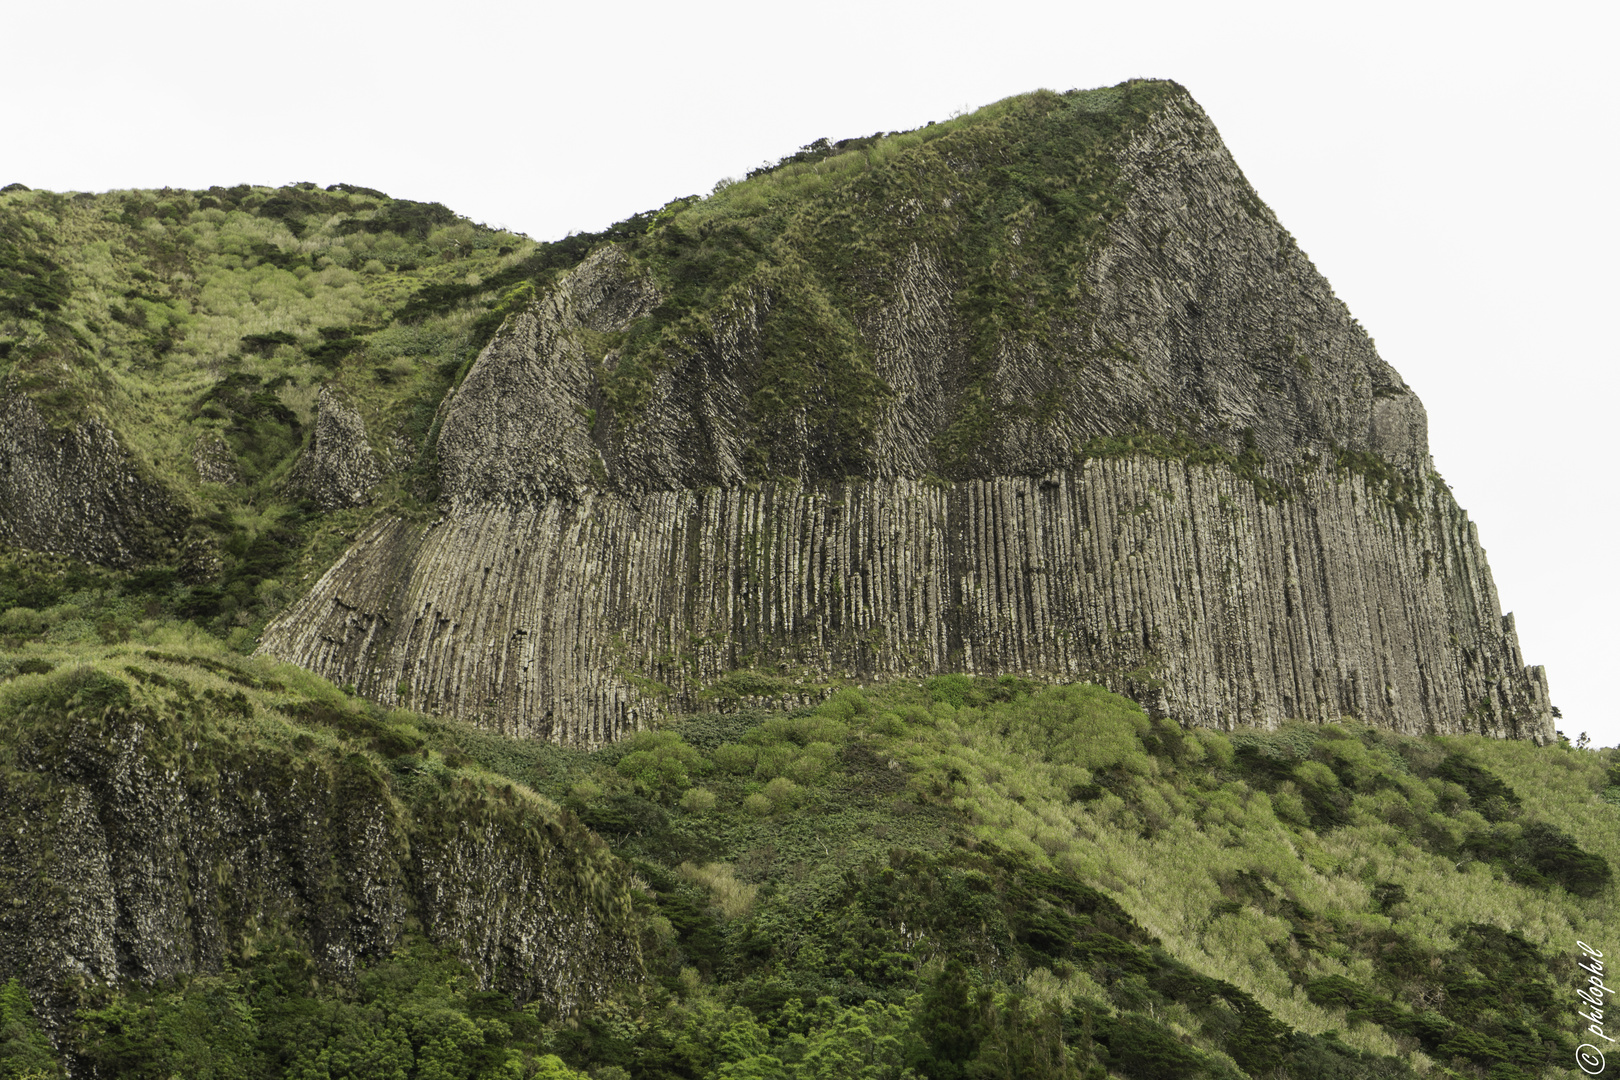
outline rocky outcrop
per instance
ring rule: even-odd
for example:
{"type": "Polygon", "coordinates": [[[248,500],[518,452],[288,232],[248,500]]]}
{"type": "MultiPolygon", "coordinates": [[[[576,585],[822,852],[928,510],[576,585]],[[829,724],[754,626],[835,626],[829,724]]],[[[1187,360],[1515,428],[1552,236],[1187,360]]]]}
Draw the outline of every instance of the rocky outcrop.
{"type": "MultiPolygon", "coordinates": [[[[1221,725],[1352,715],[1405,731],[1475,731],[1545,740],[1553,735],[1543,673],[1524,665],[1471,525],[1430,470],[1424,409],[1247,184],[1197,104],[1175,93],[1109,151],[1122,196],[1101,239],[1038,334],[1010,329],[987,341],[963,258],[924,224],[954,204],[907,209],[916,236],[871,256],[846,290],[867,298],[846,316],[812,312],[801,323],[856,337],[792,371],[804,385],[773,384],[772,321],[805,297],[782,283],[810,276],[819,235],[809,226],[774,247],[771,265],[671,331],[626,384],[620,342],[661,296],[627,252],[607,246],[502,328],[446,408],[439,449],[445,518],[431,527],[392,520],[376,525],[262,641],[266,650],[390,702],[403,685],[415,703],[512,732],[590,746],[707,700],[715,680],[740,667],[809,681],[963,671],[1100,679],[1189,724],[1221,725]]],[[[945,157],[958,175],[989,164],[945,157]]],[[[1000,239],[1016,253],[1020,226],[1000,239]]]]}
{"type": "Polygon", "coordinates": [[[1004,478],[943,486],[902,479],[805,488],[790,485],[619,495],[461,513],[429,528],[392,519],[373,528],[265,640],[266,648],[388,703],[407,685],[413,703],[517,734],[593,746],[673,711],[700,710],[724,673],[749,666],[814,681],[954,671],[1102,681],[1188,723],[1222,726],[1352,716],[1400,730],[1542,737],[1547,692],[1540,669],[1525,670],[1510,620],[1503,620],[1474,528],[1438,483],[1426,488],[1423,520],[1407,522],[1359,476],[1298,475],[1299,495],[1273,505],[1225,470],[1129,458],[1035,478],[1004,478]]]}
{"type": "Polygon", "coordinates": [[[232,485],[240,482],[240,476],[235,457],[226,441],[216,433],[211,433],[197,440],[193,447],[192,458],[199,480],[205,483],[232,485]]]}
{"type": "MultiPolygon", "coordinates": [[[[311,744],[255,748],[161,709],[122,704],[77,711],[59,705],[8,737],[12,761],[0,770],[0,907],[0,962],[49,998],[88,982],[155,982],[218,969],[247,945],[284,936],[310,955],[326,976],[346,978],[360,960],[389,956],[412,920],[432,939],[459,951],[484,982],[524,1000],[539,999],[564,1014],[604,994],[616,980],[640,975],[640,956],[625,893],[625,877],[584,830],[532,795],[498,797],[465,782],[423,785],[411,800],[400,799],[378,763],[362,754],[322,755],[311,744]]],[[[57,680],[102,681],[95,691],[105,694],[106,676],[68,673],[57,680]]]]}
{"type": "Polygon", "coordinates": [[[313,435],[288,480],[288,490],[310,497],[324,511],[367,505],[382,474],[368,440],[365,424],[358,411],[328,385],[320,390],[313,435]]]}
{"type": "Polygon", "coordinates": [[[25,394],[0,389],[0,542],[37,550],[58,552],[112,567],[130,568],[162,556],[184,530],[185,516],[166,488],[150,478],[108,425],[95,418],[85,418],[69,426],[51,426],[25,394]]]}
{"type": "Polygon", "coordinates": [[[606,477],[601,451],[592,438],[597,366],[586,353],[585,336],[590,331],[617,330],[651,310],[658,295],[620,250],[609,246],[588,258],[551,293],[510,318],[467,375],[445,416],[437,442],[442,485],[460,503],[496,502],[510,504],[544,500],[554,494],[571,495],[606,477]]]}

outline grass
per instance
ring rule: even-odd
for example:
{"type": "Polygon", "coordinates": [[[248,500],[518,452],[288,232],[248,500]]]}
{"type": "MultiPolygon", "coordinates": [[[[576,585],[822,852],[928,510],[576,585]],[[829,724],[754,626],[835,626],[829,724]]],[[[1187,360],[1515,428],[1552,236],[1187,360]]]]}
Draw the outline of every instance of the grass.
{"type": "Polygon", "coordinates": [[[778,165],[717,189],[710,197],[674,200],[627,247],[663,287],[666,303],[629,331],[614,369],[600,373],[619,428],[633,429],[659,373],[680,364],[687,350],[736,310],[761,304],[761,376],[749,409],[747,471],[750,476],[838,477],[865,474],[872,464],[864,455],[888,394],[855,328],[894,285],[885,279],[898,254],[918,246],[939,256],[960,288],[952,303],[958,320],[976,331],[958,421],[937,447],[946,477],[970,474],[979,467],[984,433],[1005,417],[990,386],[997,349],[1008,341],[1037,342],[1052,330],[1053,320],[1085,288],[1079,274],[1125,201],[1112,160],[1122,135],[1174,92],[1173,84],[1136,82],[1106,94],[1044,91],[1007,99],[967,116],[914,131],[809,146],[778,165]],[[796,416],[821,445],[844,448],[823,461],[803,462],[773,434],[796,416]]]}

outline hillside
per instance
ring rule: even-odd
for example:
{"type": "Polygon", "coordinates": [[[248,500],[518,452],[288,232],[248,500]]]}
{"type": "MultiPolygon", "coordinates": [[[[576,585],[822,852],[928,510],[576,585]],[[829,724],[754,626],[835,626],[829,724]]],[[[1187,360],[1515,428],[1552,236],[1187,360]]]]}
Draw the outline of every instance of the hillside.
{"type": "Polygon", "coordinates": [[[1425,411],[1242,177],[1202,110],[1174,83],[1135,82],[1099,91],[1028,94],[919,131],[811,144],[771,168],[593,234],[540,245],[353,185],[67,196],[12,190],[0,196],[4,278],[0,537],[141,573],[156,601],[246,646],[280,612],[258,646],[390,705],[405,704],[555,741],[591,746],[695,709],[740,679],[774,702],[815,700],[841,679],[958,673],[1094,679],[1188,722],[1218,726],[1354,716],[1394,729],[1552,738],[1545,674],[1525,665],[1472,526],[1428,461],[1425,411]]]}
{"type": "MultiPolygon", "coordinates": [[[[1580,1029],[1570,1003],[1576,941],[1603,942],[1614,903],[1620,756],[1473,736],[1411,738],[1348,722],[1225,734],[1156,720],[1102,688],[950,676],[843,690],[815,709],[701,715],[596,751],[562,748],[368,704],[287,665],[240,657],[185,627],[141,626],[142,644],[102,644],[89,622],[106,593],[81,587],[32,641],[12,638],[1,690],[0,827],[7,914],[0,918],[0,971],[20,974],[78,1075],[370,1076],[387,1061],[407,1076],[788,1077],[1240,1077],[1567,1076],[1580,1029]]],[[[0,1069],[49,1051],[16,982],[0,1069]]]]}

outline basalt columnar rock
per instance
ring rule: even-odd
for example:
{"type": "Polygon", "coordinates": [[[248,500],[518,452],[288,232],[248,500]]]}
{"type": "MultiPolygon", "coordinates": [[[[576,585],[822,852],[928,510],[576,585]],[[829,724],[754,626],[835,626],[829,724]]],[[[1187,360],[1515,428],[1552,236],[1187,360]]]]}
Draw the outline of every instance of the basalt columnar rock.
{"type": "Polygon", "coordinates": [[[436,522],[381,519],[263,639],[262,648],[389,703],[398,699],[521,734],[592,746],[675,713],[741,696],[813,694],[826,680],[965,672],[1102,680],[1189,724],[1220,725],[1356,716],[1397,730],[1551,737],[1544,673],[1524,665],[1473,528],[1431,468],[1423,408],[1244,179],[1201,109],[1174,84],[1138,83],[1102,92],[1032,95],[979,122],[778,172],[666,210],[640,240],[604,246],[512,314],[443,408],[437,447],[444,512],[436,522]]]}

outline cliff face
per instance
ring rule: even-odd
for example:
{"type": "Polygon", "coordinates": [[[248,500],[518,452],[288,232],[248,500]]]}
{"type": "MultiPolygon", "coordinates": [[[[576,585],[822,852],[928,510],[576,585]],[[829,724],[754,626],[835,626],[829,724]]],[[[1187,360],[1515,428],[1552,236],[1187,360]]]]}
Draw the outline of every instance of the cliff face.
{"type": "Polygon", "coordinates": [[[184,515],[166,489],[147,478],[113,431],[97,419],[86,419],[66,428],[49,425],[28,396],[0,388],[0,541],[27,548],[63,553],[108,566],[127,568],[149,560],[184,530],[184,515]]]}
{"type": "MultiPolygon", "coordinates": [[[[461,953],[481,979],[521,1000],[539,999],[565,1014],[641,968],[621,876],[580,826],[567,824],[554,806],[514,804],[465,781],[424,786],[402,799],[387,772],[366,754],[321,755],[310,741],[274,749],[201,722],[203,701],[184,693],[166,708],[131,700],[130,687],[89,669],[41,680],[7,700],[20,725],[8,733],[0,783],[0,893],[11,900],[0,914],[0,962],[48,995],[67,994],[87,981],[150,983],[218,969],[245,946],[286,934],[329,976],[349,977],[358,961],[385,957],[400,943],[407,921],[461,953]]],[[[138,679],[154,683],[167,678],[147,665],[129,667],[138,679]]]]}
{"type": "Polygon", "coordinates": [[[445,516],[430,526],[389,519],[375,526],[262,641],[268,651],[389,702],[405,686],[414,702],[506,730],[589,746],[710,700],[729,672],[747,668],[762,692],[794,694],[825,678],[1012,671],[1105,681],[1190,724],[1220,725],[1353,715],[1406,731],[1474,731],[1544,740],[1553,734],[1542,669],[1525,668],[1472,527],[1430,469],[1424,410],[1241,176],[1206,117],[1184,93],[1157,88],[1149,108],[1094,95],[1031,98],[1028,123],[1083,150],[1058,166],[976,130],[935,140],[812,205],[777,235],[753,271],[714,289],[695,310],[675,255],[725,235],[712,220],[664,226],[662,249],[602,248],[504,326],[447,404],[438,447],[445,516]],[[1083,199],[1070,197],[1086,175],[1104,176],[1083,199]]]}

